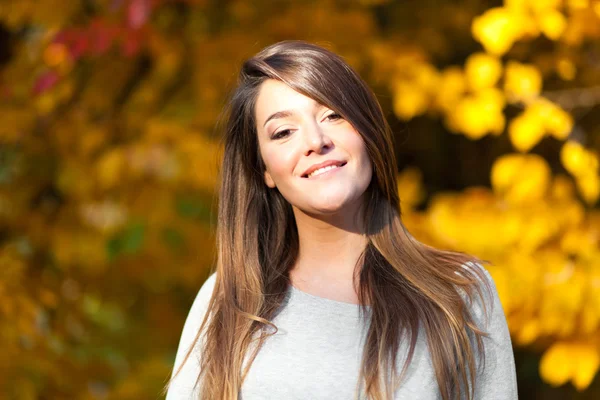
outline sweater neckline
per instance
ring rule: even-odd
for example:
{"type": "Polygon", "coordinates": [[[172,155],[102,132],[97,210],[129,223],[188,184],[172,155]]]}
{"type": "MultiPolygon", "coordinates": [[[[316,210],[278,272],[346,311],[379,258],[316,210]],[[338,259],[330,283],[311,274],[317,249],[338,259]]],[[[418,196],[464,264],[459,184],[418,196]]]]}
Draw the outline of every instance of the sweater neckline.
{"type": "MultiPolygon", "coordinates": [[[[289,289],[292,296],[309,305],[328,308],[341,312],[349,312],[354,314],[358,312],[361,306],[357,304],[339,301],[318,296],[303,291],[289,283],[289,289]]],[[[371,306],[367,305],[366,308],[369,312],[371,310],[371,306]]]]}

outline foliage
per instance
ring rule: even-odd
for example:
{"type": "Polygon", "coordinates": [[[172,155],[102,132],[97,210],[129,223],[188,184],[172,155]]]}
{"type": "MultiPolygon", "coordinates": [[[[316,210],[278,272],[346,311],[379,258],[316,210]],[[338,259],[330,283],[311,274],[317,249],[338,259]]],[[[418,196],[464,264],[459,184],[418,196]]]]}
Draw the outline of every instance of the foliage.
{"type": "Polygon", "coordinates": [[[571,381],[579,391],[589,386],[600,365],[600,308],[598,304],[600,284],[599,213],[591,207],[597,203],[600,192],[597,152],[591,147],[597,145],[597,129],[582,117],[596,103],[585,100],[599,89],[588,85],[598,80],[598,72],[589,71],[588,51],[597,51],[600,34],[600,3],[583,1],[506,0],[502,7],[490,8],[472,20],[471,30],[474,38],[482,44],[484,51],[469,54],[463,67],[450,66],[439,69],[427,61],[419,65],[409,61],[390,79],[396,88],[394,101],[396,114],[405,119],[425,112],[440,115],[449,130],[476,140],[486,135],[502,135],[505,131],[515,151],[495,158],[490,173],[491,188],[470,188],[459,194],[436,194],[427,211],[417,216],[418,227],[429,241],[443,247],[459,248],[493,261],[495,265],[489,268],[499,289],[515,344],[544,352],[540,366],[541,377],[554,386],[571,381]],[[531,152],[548,135],[560,144],[559,157],[561,165],[553,169],[543,156],[531,152]],[[405,97],[405,87],[421,96],[415,102],[405,97]],[[409,108],[415,104],[423,104],[419,109],[409,108]],[[542,92],[545,83],[552,89],[542,92]]]}
{"type": "MultiPolygon", "coordinates": [[[[374,87],[395,128],[402,119],[412,136],[405,148],[421,156],[421,170],[406,167],[398,176],[405,222],[416,237],[436,246],[470,252],[493,262],[490,271],[496,280],[515,345],[541,355],[540,374],[551,386],[571,382],[579,391],[588,388],[598,369],[600,353],[600,248],[600,215],[595,207],[600,193],[598,166],[599,127],[594,111],[600,98],[598,61],[600,26],[600,2],[583,0],[506,0],[502,5],[471,0],[466,2],[358,0],[297,1],[185,0],[6,0],[0,6],[0,180],[0,390],[0,396],[10,399],[56,398],[111,399],[155,398],[169,374],[185,313],[213,261],[214,199],[220,150],[217,123],[241,60],[272,42],[296,37],[324,44],[343,55],[374,87]],[[459,164],[470,154],[449,154],[444,144],[465,142],[493,151],[474,169],[483,170],[487,181],[474,185],[454,167],[455,191],[433,185],[429,167],[442,160],[459,164]]],[[[399,165],[409,165],[400,152],[399,165]]]]}

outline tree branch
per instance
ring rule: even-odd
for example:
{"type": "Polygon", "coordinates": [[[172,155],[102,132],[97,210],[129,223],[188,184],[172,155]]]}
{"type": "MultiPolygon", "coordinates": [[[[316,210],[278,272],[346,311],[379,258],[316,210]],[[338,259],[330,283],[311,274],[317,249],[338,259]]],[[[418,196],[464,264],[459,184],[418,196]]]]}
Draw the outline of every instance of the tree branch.
{"type": "Polygon", "coordinates": [[[600,104],[600,85],[584,88],[577,88],[553,91],[543,92],[542,96],[561,106],[564,110],[572,110],[578,108],[591,108],[599,104],[600,104]]]}

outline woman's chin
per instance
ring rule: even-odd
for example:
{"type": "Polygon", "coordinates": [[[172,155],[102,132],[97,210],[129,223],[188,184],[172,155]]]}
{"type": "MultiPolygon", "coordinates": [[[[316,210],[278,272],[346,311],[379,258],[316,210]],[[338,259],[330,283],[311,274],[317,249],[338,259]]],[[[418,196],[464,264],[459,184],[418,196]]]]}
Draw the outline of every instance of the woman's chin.
{"type": "Polygon", "coordinates": [[[331,199],[328,201],[321,201],[312,203],[300,209],[305,213],[309,215],[318,216],[331,216],[339,214],[348,213],[352,213],[356,210],[353,203],[347,199],[341,199],[334,201],[331,199]]]}

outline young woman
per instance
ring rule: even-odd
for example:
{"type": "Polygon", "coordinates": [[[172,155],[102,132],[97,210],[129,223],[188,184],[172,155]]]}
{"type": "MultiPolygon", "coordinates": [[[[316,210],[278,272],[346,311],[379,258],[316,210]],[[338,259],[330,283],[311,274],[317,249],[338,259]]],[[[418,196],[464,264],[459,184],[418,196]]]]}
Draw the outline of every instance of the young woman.
{"type": "Polygon", "coordinates": [[[218,260],[215,272],[200,289],[184,327],[166,399],[412,399],[469,399],[508,400],[517,398],[515,369],[510,336],[493,281],[476,257],[431,248],[415,240],[402,225],[391,133],[374,94],[352,68],[330,51],[305,42],[287,41],[269,46],[243,64],[238,86],[231,99],[226,131],[218,214],[218,260]]]}

